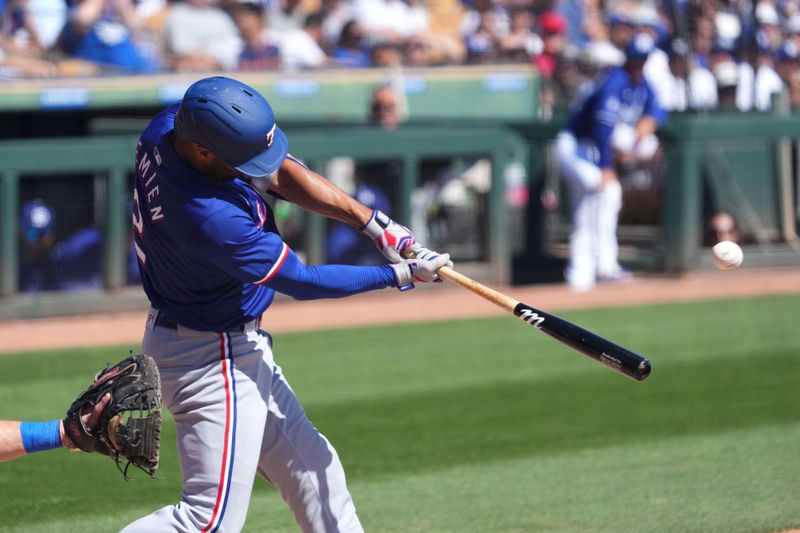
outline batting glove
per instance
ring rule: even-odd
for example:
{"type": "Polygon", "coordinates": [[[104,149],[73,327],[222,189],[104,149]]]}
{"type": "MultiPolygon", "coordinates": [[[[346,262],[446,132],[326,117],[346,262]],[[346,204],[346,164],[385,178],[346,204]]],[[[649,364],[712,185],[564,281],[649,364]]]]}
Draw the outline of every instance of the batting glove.
{"type": "Polygon", "coordinates": [[[392,263],[398,264],[403,262],[404,260],[401,254],[407,248],[415,243],[414,237],[409,229],[395,222],[385,214],[378,210],[373,210],[372,216],[362,230],[362,232],[373,240],[377,248],[384,256],[388,260],[392,263]]]}
{"type": "Polygon", "coordinates": [[[404,259],[403,262],[390,265],[395,272],[399,290],[404,291],[414,288],[414,280],[422,282],[438,282],[442,281],[436,271],[443,266],[453,267],[453,263],[450,259],[450,254],[439,254],[429,249],[420,247],[416,253],[416,257],[408,259],[404,259]]]}

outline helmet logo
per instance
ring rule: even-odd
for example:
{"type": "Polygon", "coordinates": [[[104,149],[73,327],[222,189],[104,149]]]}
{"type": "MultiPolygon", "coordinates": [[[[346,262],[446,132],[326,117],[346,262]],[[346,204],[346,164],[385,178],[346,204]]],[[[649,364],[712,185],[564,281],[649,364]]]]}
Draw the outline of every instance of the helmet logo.
{"type": "Polygon", "coordinates": [[[267,148],[270,148],[274,140],[274,136],[276,127],[275,123],[269,132],[268,132],[266,136],[266,140],[267,148]]]}

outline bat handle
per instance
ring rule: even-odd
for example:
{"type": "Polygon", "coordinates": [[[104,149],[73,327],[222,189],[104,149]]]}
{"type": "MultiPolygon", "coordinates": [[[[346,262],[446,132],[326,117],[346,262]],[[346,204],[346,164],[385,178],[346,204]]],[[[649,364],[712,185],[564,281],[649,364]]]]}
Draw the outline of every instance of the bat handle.
{"type": "MultiPolygon", "coordinates": [[[[437,273],[441,279],[452,281],[480,296],[504,310],[513,314],[516,307],[520,302],[506,295],[477,282],[466,276],[447,266],[438,268],[437,273]]],[[[401,254],[407,258],[413,258],[416,254],[410,250],[406,250],[401,254]]]]}
{"type": "Polygon", "coordinates": [[[477,282],[449,267],[443,266],[437,272],[442,279],[452,281],[480,296],[501,308],[513,314],[516,307],[520,302],[508,296],[477,282]]]}

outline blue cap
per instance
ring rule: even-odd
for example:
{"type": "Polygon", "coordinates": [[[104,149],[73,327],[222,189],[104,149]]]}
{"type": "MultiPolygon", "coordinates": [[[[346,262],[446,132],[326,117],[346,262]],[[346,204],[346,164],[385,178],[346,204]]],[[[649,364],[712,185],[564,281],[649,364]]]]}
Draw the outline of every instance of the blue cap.
{"type": "Polygon", "coordinates": [[[273,111],[266,99],[254,89],[239,81],[224,77],[209,77],[196,82],[186,91],[175,120],[175,130],[178,136],[203,146],[244,175],[250,177],[265,177],[276,171],[285,159],[288,151],[288,141],[282,131],[277,128],[273,111]]]}
{"type": "Polygon", "coordinates": [[[652,37],[645,33],[638,33],[633,36],[626,47],[625,53],[628,61],[645,61],[653,50],[655,49],[655,43],[652,37]]]}
{"type": "Polygon", "coordinates": [[[54,214],[50,206],[40,199],[36,199],[22,205],[20,212],[19,222],[19,226],[25,239],[30,243],[34,243],[44,234],[51,230],[54,224],[54,214]]]}

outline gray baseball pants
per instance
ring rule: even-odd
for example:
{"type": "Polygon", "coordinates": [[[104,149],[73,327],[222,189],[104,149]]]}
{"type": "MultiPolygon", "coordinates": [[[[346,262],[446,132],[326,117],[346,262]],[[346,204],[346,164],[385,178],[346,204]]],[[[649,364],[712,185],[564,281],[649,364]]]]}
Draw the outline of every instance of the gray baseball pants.
{"type": "Polygon", "coordinates": [[[255,476],[259,475],[276,486],[291,509],[303,532],[363,532],[346,484],[344,471],[336,452],[324,436],[311,424],[298,400],[273,359],[270,336],[251,323],[241,331],[217,333],[196,331],[179,326],[172,328],[155,325],[158,311],[150,310],[141,350],[154,358],[160,369],[164,406],[171,412],[177,427],[177,447],[182,475],[182,493],[180,502],[170,505],[136,521],[123,529],[123,533],[157,532],[240,532],[244,526],[255,476]]]}

